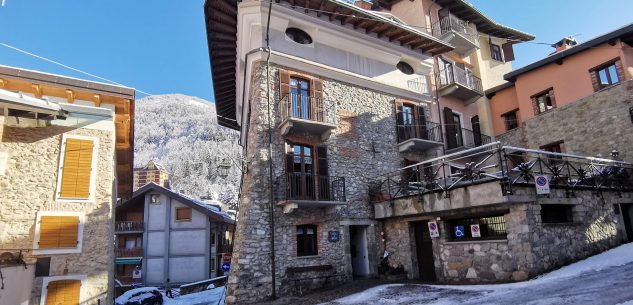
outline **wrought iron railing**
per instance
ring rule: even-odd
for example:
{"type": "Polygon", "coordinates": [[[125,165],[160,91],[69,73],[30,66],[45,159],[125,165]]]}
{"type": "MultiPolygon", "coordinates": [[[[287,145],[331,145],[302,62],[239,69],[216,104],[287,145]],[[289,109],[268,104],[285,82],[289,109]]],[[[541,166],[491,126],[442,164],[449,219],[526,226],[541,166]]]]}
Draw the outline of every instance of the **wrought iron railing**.
{"type": "Polygon", "coordinates": [[[423,76],[414,79],[408,80],[407,83],[408,88],[422,94],[430,94],[431,92],[429,78],[428,76],[423,76]]]}
{"type": "Polygon", "coordinates": [[[370,198],[374,203],[398,198],[435,192],[443,192],[448,198],[451,190],[469,185],[493,181],[500,181],[504,195],[512,194],[516,187],[524,185],[534,185],[535,175],[548,175],[551,187],[565,189],[567,194],[572,195],[576,189],[587,189],[599,191],[633,191],[633,164],[621,161],[557,153],[506,146],[502,146],[498,141],[475,148],[421,162],[384,175],[373,180],[369,186],[370,198]]]}
{"type": "Polygon", "coordinates": [[[442,142],[442,134],[441,125],[437,123],[431,122],[421,122],[415,119],[407,119],[407,122],[398,122],[397,131],[398,143],[411,139],[419,139],[437,142],[442,142]]]}
{"type": "Polygon", "coordinates": [[[120,258],[129,257],[142,257],[143,255],[143,248],[141,247],[136,247],[134,248],[115,248],[115,256],[120,258]]]}
{"type": "Polygon", "coordinates": [[[128,232],[143,231],[144,229],[144,222],[140,221],[116,221],[115,224],[115,233],[128,232]]]}
{"type": "Polygon", "coordinates": [[[445,124],[446,140],[446,146],[448,150],[462,147],[467,148],[474,148],[483,145],[488,144],[492,142],[492,138],[490,136],[468,129],[452,124],[445,124]]]}
{"type": "Polygon", "coordinates": [[[311,96],[290,93],[281,98],[280,105],[281,117],[282,121],[290,118],[301,119],[330,124],[336,124],[336,114],[335,103],[324,99],[311,96]]]}
{"type": "Polygon", "coordinates": [[[453,84],[458,84],[468,88],[479,93],[479,94],[483,94],[483,88],[481,79],[465,69],[454,65],[442,67],[439,71],[440,78],[439,76],[440,87],[442,87],[453,84]]]}
{"type": "Polygon", "coordinates": [[[328,201],[345,202],[346,200],[345,189],[345,177],[321,176],[302,173],[286,173],[286,192],[285,196],[286,200],[298,200],[321,201],[328,201]]]}
{"type": "Polygon", "coordinates": [[[449,14],[440,18],[439,21],[435,22],[432,27],[432,35],[439,38],[443,35],[448,32],[453,32],[457,33],[461,35],[477,46],[479,46],[478,36],[477,31],[469,26],[469,22],[462,20],[451,14],[449,14]]]}

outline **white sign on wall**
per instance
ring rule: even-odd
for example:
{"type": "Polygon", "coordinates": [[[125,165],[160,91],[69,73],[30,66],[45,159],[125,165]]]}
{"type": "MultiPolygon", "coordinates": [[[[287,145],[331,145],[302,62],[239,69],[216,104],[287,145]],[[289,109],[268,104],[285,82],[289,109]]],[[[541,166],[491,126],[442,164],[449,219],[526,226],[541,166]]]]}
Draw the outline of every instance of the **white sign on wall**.
{"type": "Polygon", "coordinates": [[[440,236],[439,233],[438,225],[437,225],[436,221],[429,221],[428,224],[429,231],[431,238],[436,238],[440,236]]]}
{"type": "Polygon", "coordinates": [[[479,224],[474,224],[476,225],[471,225],[471,236],[474,237],[481,237],[480,227],[479,224]]]}
{"type": "Polygon", "coordinates": [[[547,175],[537,175],[533,178],[535,179],[535,184],[537,195],[539,195],[550,194],[550,190],[549,179],[547,175]]]}
{"type": "Polygon", "coordinates": [[[141,269],[137,269],[133,271],[133,273],[132,278],[135,279],[140,279],[142,278],[142,274],[141,269]]]}

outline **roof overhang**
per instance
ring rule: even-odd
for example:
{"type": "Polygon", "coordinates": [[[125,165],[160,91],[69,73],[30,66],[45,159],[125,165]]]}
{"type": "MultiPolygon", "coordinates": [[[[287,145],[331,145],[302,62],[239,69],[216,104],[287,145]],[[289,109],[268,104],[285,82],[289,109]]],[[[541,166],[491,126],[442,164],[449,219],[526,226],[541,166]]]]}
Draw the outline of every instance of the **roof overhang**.
{"type": "MultiPolygon", "coordinates": [[[[302,1],[284,0],[273,1],[273,9],[277,6],[283,6],[305,14],[306,16],[328,20],[341,26],[351,26],[356,30],[366,34],[373,38],[385,39],[397,46],[407,48],[419,53],[435,55],[444,53],[454,49],[451,45],[431,35],[413,28],[377,13],[360,8],[352,4],[336,0],[306,0],[302,1]]],[[[204,7],[208,42],[216,109],[219,124],[236,130],[240,129],[236,115],[236,100],[237,96],[236,79],[237,43],[237,0],[206,0],[204,7]]],[[[265,1],[261,5],[268,5],[265,1]]]]}
{"type": "Polygon", "coordinates": [[[21,93],[0,89],[0,107],[25,111],[40,113],[50,115],[60,115],[62,109],[59,104],[50,102],[49,101],[28,96],[21,93]]]}

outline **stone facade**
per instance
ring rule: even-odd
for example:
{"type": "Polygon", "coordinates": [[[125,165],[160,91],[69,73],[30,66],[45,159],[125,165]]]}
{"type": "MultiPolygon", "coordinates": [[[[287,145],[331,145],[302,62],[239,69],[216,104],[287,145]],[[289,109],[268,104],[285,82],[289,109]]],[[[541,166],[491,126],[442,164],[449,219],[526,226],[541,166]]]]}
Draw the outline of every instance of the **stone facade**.
{"type": "MultiPolygon", "coordinates": [[[[115,150],[114,125],[111,118],[104,123],[108,128],[91,128],[90,124],[67,124],[75,118],[68,118],[63,127],[55,124],[41,127],[25,127],[20,123],[4,126],[4,130],[0,143],[0,151],[8,152],[9,157],[5,175],[0,175],[0,249],[14,249],[9,252],[22,251],[27,267],[26,273],[32,276],[37,257],[50,257],[50,277],[64,276],[74,276],[83,277],[81,291],[81,295],[86,304],[105,304],[112,301],[113,243],[114,232],[112,222],[114,199],[115,174],[114,161],[115,150]],[[62,139],[62,135],[78,135],[99,138],[97,159],[95,195],[93,202],[59,202],[55,198],[62,139]],[[43,211],[58,212],[80,212],[85,215],[81,253],[67,254],[34,255],[33,250],[37,212],[43,211]]],[[[34,282],[26,281],[27,286],[21,289],[30,289],[30,299],[20,301],[33,305],[40,304],[43,283],[48,277],[36,276],[34,282]]],[[[0,302],[3,294],[8,291],[0,291],[0,302]]]]}
{"type": "Polygon", "coordinates": [[[613,149],[620,151],[620,158],[629,161],[633,161],[633,120],[628,113],[633,104],[633,81],[627,81],[620,84],[607,88],[592,95],[558,108],[553,109],[529,119],[522,123],[520,127],[499,135],[496,139],[507,145],[539,149],[542,145],[563,141],[563,152],[573,154],[592,156],[600,154],[604,157],[608,157],[613,149]]]}
{"type": "MultiPolygon", "coordinates": [[[[373,220],[373,208],[369,203],[367,188],[370,179],[385,172],[393,171],[401,166],[396,144],[394,104],[397,97],[330,79],[323,79],[323,99],[336,103],[337,126],[328,140],[322,143],[315,137],[304,134],[290,134],[284,137],[277,127],[281,122],[279,114],[279,66],[271,66],[271,113],[273,117],[272,130],[273,176],[275,204],[283,200],[285,193],[285,141],[315,145],[327,145],[329,175],[345,177],[347,203],[338,207],[316,208],[300,207],[289,213],[283,213],[281,207],[274,206],[275,227],[275,257],[277,294],[302,293],[312,289],[348,281],[352,278],[352,264],[350,256],[349,226],[365,226],[367,237],[370,275],[376,274],[380,254],[377,243],[380,231],[375,229],[377,222],[373,220]],[[318,256],[297,257],[295,229],[300,224],[316,224],[318,236],[318,256]],[[318,271],[292,272],[292,268],[313,266],[332,265],[332,270],[318,271]],[[328,242],[328,231],[340,231],[341,239],[337,242],[328,242]]],[[[271,263],[268,167],[268,127],[266,89],[266,67],[261,63],[254,71],[251,81],[253,91],[247,147],[248,170],[244,177],[229,287],[229,302],[247,303],[262,300],[271,295],[271,263]]]]}
{"type": "MultiPolygon", "coordinates": [[[[489,201],[490,205],[477,205],[477,200],[471,202],[476,206],[462,207],[458,202],[455,206],[461,209],[451,209],[452,204],[443,205],[430,199],[434,194],[424,195],[418,209],[402,209],[396,208],[398,217],[394,218],[390,217],[384,220],[385,248],[391,254],[389,262],[392,267],[403,266],[409,278],[419,278],[416,240],[413,225],[420,220],[437,220],[441,237],[433,239],[432,243],[435,272],[438,281],[448,283],[479,283],[521,281],[619,245],[623,240],[623,232],[617,227],[622,218],[614,213],[613,204],[631,202],[633,198],[631,193],[618,194],[614,192],[604,192],[601,197],[588,190],[575,191],[575,196],[568,198],[563,189],[555,189],[549,197],[535,196],[532,189],[524,187],[515,190],[514,195],[506,196],[505,203],[493,196],[482,196],[482,201],[489,201]],[[448,222],[452,219],[484,217],[482,216],[504,215],[507,236],[503,238],[494,240],[479,240],[457,241],[450,239],[451,228],[448,222]],[[573,222],[561,224],[542,223],[541,218],[541,205],[560,204],[572,205],[573,222]]],[[[474,187],[494,192],[501,192],[497,187],[490,188],[496,181],[474,187]]],[[[394,201],[393,205],[409,206],[411,199],[401,199],[394,201]]]]}

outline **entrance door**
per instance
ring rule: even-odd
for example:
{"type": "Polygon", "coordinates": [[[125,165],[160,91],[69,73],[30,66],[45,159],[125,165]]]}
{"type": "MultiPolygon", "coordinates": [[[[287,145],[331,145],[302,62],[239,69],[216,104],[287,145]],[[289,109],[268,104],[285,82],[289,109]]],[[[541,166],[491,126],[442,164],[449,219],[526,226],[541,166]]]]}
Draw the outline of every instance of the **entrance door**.
{"type": "Polygon", "coordinates": [[[428,228],[428,221],[423,221],[419,222],[414,222],[413,224],[416,246],[416,252],[420,277],[421,280],[426,281],[435,281],[436,279],[432,244],[432,240],[428,228]]]}
{"type": "Polygon", "coordinates": [[[304,200],[315,200],[315,188],[314,173],[313,150],[311,146],[292,144],[290,147],[290,152],[288,153],[287,168],[287,172],[289,176],[289,199],[304,200]]]}
{"type": "Polygon", "coordinates": [[[625,231],[627,236],[628,242],[633,242],[633,204],[621,204],[620,206],[622,215],[624,220],[625,231]]]}
{"type": "Polygon", "coordinates": [[[352,261],[353,276],[365,277],[369,275],[369,262],[368,258],[367,235],[367,226],[349,226],[350,236],[350,249],[352,261]]]}
{"type": "Polygon", "coordinates": [[[312,119],[312,112],[310,100],[310,89],[309,82],[306,80],[298,78],[291,78],[290,89],[291,89],[292,105],[292,113],[293,117],[297,118],[306,119],[312,119]]]}

